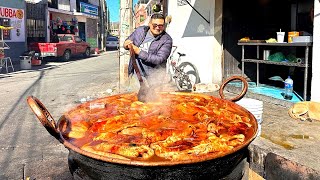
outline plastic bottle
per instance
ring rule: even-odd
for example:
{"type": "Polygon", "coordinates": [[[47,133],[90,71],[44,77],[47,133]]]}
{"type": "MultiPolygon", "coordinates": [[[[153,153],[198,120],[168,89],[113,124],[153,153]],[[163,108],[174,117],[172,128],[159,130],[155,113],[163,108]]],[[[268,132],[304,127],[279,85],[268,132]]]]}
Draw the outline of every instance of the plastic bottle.
{"type": "Polygon", "coordinates": [[[287,79],[285,79],[284,84],[284,99],[291,100],[293,96],[293,81],[290,77],[289,75],[287,79]]]}

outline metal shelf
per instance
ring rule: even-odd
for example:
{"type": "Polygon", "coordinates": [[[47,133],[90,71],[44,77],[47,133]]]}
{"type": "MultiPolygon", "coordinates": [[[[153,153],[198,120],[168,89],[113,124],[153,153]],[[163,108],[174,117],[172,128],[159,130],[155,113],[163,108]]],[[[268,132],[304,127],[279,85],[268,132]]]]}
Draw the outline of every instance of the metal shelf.
{"type": "Polygon", "coordinates": [[[313,46],[311,42],[305,43],[266,43],[256,42],[258,43],[256,43],[242,42],[237,44],[242,46],[242,60],[241,58],[242,64],[242,76],[244,76],[244,74],[245,62],[256,63],[257,65],[257,81],[256,83],[258,87],[259,85],[259,65],[262,64],[280,65],[284,66],[297,67],[301,67],[305,69],[304,72],[304,84],[303,99],[306,100],[307,88],[308,68],[309,67],[308,62],[309,52],[309,48],[313,46]],[[304,47],[305,49],[305,62],[303,63],[280,62],[275,62],[267,60],[260,60],[259,54],[260,46],[272,46],[293,47],[304,47]],[[256,59],[245,59],[245,46],[256,46],[257,50],[256,59]]]}
{"type": "Polygon", "coordinates": [[[291,43],[252,43],[246,42],[248,43],[242,42],[237,44],[239,45],[254,46],[280,46],[295,47],[301,46],[302,47],[308,46],[312,46],[312,42],[307,42],[291,43]]]}
{"type": "Polygon", "coordinates": [[[241,61],[246,62],[250,62],[255,63],[266,64],[279,65],[288,66],[303,67],[308,67],[308,64],[300,63],[283,62],[276,62],[268,60],[264,60],[250,59],[244,59],[241,61]]]}

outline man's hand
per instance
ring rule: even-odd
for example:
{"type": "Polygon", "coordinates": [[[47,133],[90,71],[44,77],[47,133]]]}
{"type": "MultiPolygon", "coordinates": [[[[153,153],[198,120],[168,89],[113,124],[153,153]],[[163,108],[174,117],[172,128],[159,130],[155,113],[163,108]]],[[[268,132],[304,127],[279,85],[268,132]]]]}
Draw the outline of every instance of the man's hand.
{"type": "Polygon", "coordinates": [[[136,55],[137,53],[137,56],[140,52],[140,51],[139,47],[135,46],[132,41],[128,39],[128,41],[127,39],[124,43],[124,47],[125,49],[129,49],[129,48],[131,45],[133,49],[136,55]]]}
{"type": "Polygon", "coordinates": [[[136,55],[139,55],[140,51],[141,51],[140,48],[132,44],[131,44],[134,51],[136,55]]]}
{"type": "Polygon", "coordinates": [[[139,55],[140,51],[141,51],[139,47],[135,46],[132,42],[127,44],[127,49],[132,48],[135,54],[138,55],[139,55]]]}
{"type": "Polygon", "coordinates": [[[125,41],[123,46],[124,46],[125,49],[129,49],[129,45],[134,43],[132,41],[128,39],[128,40],[125,41]]]}

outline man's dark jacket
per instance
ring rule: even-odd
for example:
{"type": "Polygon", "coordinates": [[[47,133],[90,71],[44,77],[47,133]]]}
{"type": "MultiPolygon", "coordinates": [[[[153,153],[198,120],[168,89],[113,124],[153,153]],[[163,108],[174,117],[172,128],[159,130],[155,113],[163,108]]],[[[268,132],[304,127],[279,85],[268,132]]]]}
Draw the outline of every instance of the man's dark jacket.
{"type": "MultiPolygon", "coordinates": [[[[146,52],[142,50],[140,52],[136,57],[140,66],[142,65],[143,69],[142,75],[148,75],[152,73],[152,69],[165,66],[167,60],[170,55],[172,47],[172,39],[169,34],[167,34],[164,30],[163,33],[157,36],[150,44],[148,52],[146,52]]],[[[130,39],[133,43],[135,45],[138,47],[142,44],[146,35],[149,30],[149,26],[140,26],[126,39],[130,39]]],[[[130,60],[128,69],[128,73],[130,74],[134,72],[133,66],[131,60],[130,60]]]]}

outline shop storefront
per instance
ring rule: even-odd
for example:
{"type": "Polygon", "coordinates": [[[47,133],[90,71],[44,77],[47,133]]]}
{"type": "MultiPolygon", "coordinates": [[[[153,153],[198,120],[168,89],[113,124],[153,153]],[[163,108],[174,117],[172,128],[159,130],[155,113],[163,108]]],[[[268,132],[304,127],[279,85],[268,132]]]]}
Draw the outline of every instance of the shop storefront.
{"type": "Polygon", "coordinates": [[[72,34],[79,35],[79,26],[78,19],[74,16],[71,14],[66,14],[54,12],[48,12],[50,13],[49,30],[50,40],[51,42],[55,34],[72,34]]]}
{"type": "MultiPolygon", "coordinates": [[[[316,50],[319,45],[319,36],[312,36],[319,33],[319,0],[299,0],[295,1],[289,0],[280,1],[272,0],[249,0],[245,2],[229,0],[217,0],[213,1],[205,0],[190,1],[190,5],[184,1],[168,1],[168,15],[174,18],[167,28],[167,32],[172,36],[174,44],[178,47],[178,51],[188,54],[182,59],[192,62],[198,69],[201,82],[206,83],[214,82],[219,83],[222,79],[235,75],[244,75],[253,85],[258,84],[269,86],[280,91],[284,89],[284,84],[280,77],[284,80],[290,76],[294,81],[294,90],[298,99],[302,98],[316,100],[320,99],[319,91],[320,77],[315,69],[318,69],[320,64],[318,60],[319,54],[316,50]],[[237,43],[241,39],[247,37],[256,42],[265,42],[270,39],[277,39],[277,34],[280,30],[285,33],[284,41],[288,43],[282,45],[278,44],[260,47],[259,51],[256,46],[245,47],[245,57],[242,57],[242,47],[237,43]],[[264,51],[274,54],[283,54],[281,60],[272,59],[268,61],[263,57],[264,51]],[[296,38],[296,44],[290,43],[289,36],[293,33],[298,34],[302,37],[296,38]],[[308,52],[304,45],[300,43],[304,43],[308,45],[308,52]],[[243,59],[249,62],[242,63],[243,59]],[[194,7],[197,10],[193,10],[190,6],[194,7]]],[[[281,93],[277,93],[282,99],[281,93]]]]}
{"type": "Polygon", "coordinates": [[[242,74],[256,86],[256,92],[259,88],[259,94],[270,96],[274,98],[284,100],[284,98],[281,94],[284,87],[283,81],[290,76],[294,81],[294,89],[296,100],[292,100],[292,102],[309,99],[311,94],[311,86],[313,59],[312,61],[313,45],[312,39],[313,29],[313,12],[314,0],[281,1],[269,0],[251,0],[247,3],[235,2],[231,0],[223,0],[223,33],[224,61],[224,77],[242,74]],[[277,32],[284,34],[282,45],[277,37],[277,32]],[[238,44],[239,40],[248,38],[246,45],[238,44]],[[291,38],[293,33],[301,38],[291,38]],[[269,56],[264,56],[264,52],[268,52],[269,56]]]}
{"type": "Polygon", "coordinates": [[[55,34],[74,34],[79,36],[83,40],[87,42],[91,45],[91,49],[98,47],[98,28],[97,24],[99,20],[98,17],[98,7],[84,3],[80,3],[80,12],[74,12],[56,9],[52,8],[48,8],[48,18],[49,16],[48,23],[48,41],[52,41],[55,34]]]}
{"type": "Polygon", "coordinates": [[[13,60],[18,60],[19,55],[23,53],[25,50],[25,43],[26,39],[25,32],[25,10],[24,6],[20,2],[19,7],[12,8],[14,7],[1,6],[1,3],[0,6],[0,25],[6,27],[13,27],[9,29],[4,29],[4,30],[0,32],[0,40],[5,42],[9,47],[7,47],[11,49],[5,49],[5,56],[9,56],[13,60]]]}

